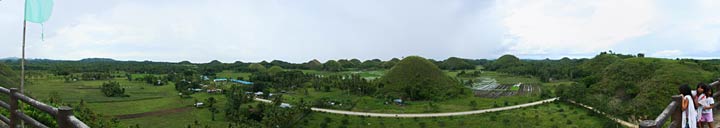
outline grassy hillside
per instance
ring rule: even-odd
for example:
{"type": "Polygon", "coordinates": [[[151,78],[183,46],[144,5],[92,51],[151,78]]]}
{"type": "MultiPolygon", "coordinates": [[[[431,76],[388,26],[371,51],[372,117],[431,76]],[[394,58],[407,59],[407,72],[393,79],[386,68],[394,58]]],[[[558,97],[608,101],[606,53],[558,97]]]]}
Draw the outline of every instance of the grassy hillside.
{"type": "Polygon", "coordinates": [[[0,86],[8,88],[9,87],[18,87],[19,85],[19,74],[16,73],[10,68],[6,65],[2,63],[0,63],[0,86]]]}
{"type": "Polygon", "coordinates": [[[379,80],[383,93],[391,98],[402,98],[410,100],[438,100],[450,98],[469,93],[469,91],[462,87],[462,85],[457,81],[448,76],[434,64],[424,58],[416,56],[410,56],[401,60],[382,77],[379,80]]]}
{"type": "Polygon", "coordinates": [[[565,97],[586,103],[608,113],[621,117],[625,117],[630,120],[651,118],[657,116],[670,101],[670,96],[678,94],[677,87],[682,84],[689,84],[694,89],[696,84],[701,82],[706,83],[711,82],[714,77],[712,72],[704,70],[695,62],[688,61],[652,58],[628,58],[622,59],[608,55],[599,55],[599,56],[585,63],[581,66],[585,71],[589,71],[591,75],[583,78],[581,84],[571,85],[559,88],[565,93],[560,95],[565,97]]]}

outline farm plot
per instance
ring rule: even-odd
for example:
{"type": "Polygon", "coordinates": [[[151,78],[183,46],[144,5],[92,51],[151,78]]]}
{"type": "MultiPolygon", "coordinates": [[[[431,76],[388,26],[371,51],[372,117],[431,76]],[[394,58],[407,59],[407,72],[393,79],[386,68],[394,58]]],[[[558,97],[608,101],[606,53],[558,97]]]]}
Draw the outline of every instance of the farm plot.
{"type": "Polygon", "coordinates": [[[534,92],[539,92],[539,88],[536,86],[524,84],[520,84],[515,87],[512,87],[516,85],[499,85],[494,87],[496,88],[488,88],[480,90],[474,90],[474,93],[476,97],[495,98],[507,96],[524,95],[531,94],[534,92]],[[512,89],[515,88],[517,89],[512,89]]]}

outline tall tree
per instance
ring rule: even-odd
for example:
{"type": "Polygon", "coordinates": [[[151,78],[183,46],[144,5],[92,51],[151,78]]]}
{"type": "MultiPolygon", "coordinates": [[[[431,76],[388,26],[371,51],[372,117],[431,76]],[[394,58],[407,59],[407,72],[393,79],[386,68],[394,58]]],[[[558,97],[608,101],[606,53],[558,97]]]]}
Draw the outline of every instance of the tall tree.
{"type": "Polygon", "coordinates": [[[333,60],[328,60],[323,66],[325,71],[342,71],[343,69],[342,65],[338,62],[333,60]]]}
{"type": "Polygon", "coordinates": [[[252,63],[254,64],[250,64],[248,68],[252,71],[261,72],[265,72],[267,70],[266,67],[258,63],[252,63]]]}

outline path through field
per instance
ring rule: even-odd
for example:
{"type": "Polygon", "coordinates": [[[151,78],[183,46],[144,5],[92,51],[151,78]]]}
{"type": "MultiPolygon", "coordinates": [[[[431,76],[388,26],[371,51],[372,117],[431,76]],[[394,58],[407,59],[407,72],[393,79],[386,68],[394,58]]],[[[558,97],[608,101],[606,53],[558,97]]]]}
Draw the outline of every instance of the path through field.
{"type": "MultiPolygon", "coordinates": [[[[323,112],[336,114],[351,115],[359,116],[382,117],[403,117],[407,118],[418,117],[435,117],[456,116],[478,114],[490,112],[502,111],[532,106],[552,102],[558,100],[558,98],[552,98],[548,99],[534,102],[510,106],[494,108],[479,110],[468,111],[458,112],[436,113],[418,113],[408,114],[386,113],[379,113],[359,112],[339,110],[328,109],[318,108],[313,107],[311,110],[319,112],[323,112]]],[[[265,99],[255,98],[256,101],[264,102],[269,103],[273,102],[265,99]]]]}
{"type": "Polygon", "coordinates": [[[571,100],[567,100],[570,102],[574,104],[580,105],[581,106],[594,112],[598,113],[602,115],[604,115],[608,118],[609,118],[614,121],[626,127],[634,128],[638,128],[638,125],[636,124],[631,123],[627,121],[622,120],[611,116],[605,113],[598,110],[595,110],[593,107],[589,106],[579,103],[576,102],[571,100]]]}

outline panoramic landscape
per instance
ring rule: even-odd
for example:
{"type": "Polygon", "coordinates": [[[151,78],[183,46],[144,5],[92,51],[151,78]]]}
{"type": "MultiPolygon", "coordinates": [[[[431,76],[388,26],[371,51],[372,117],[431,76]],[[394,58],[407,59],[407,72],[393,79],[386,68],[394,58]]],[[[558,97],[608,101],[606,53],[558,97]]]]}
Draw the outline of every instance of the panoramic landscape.
{"type": "Polygon", "coordinates": [[[228,1],[104,1],[2,0],[0,4],[0,84],[0,127],[185,128],[515,128],[589,128],[718,127],[713,97],[720,97],[720,56],[720,16],[712,12],[719,12],[720,2],[702,0],[680,1],[516,1],[468,1],[464,0],[442,1],[261,1],[248,0],[228,1]]]}

